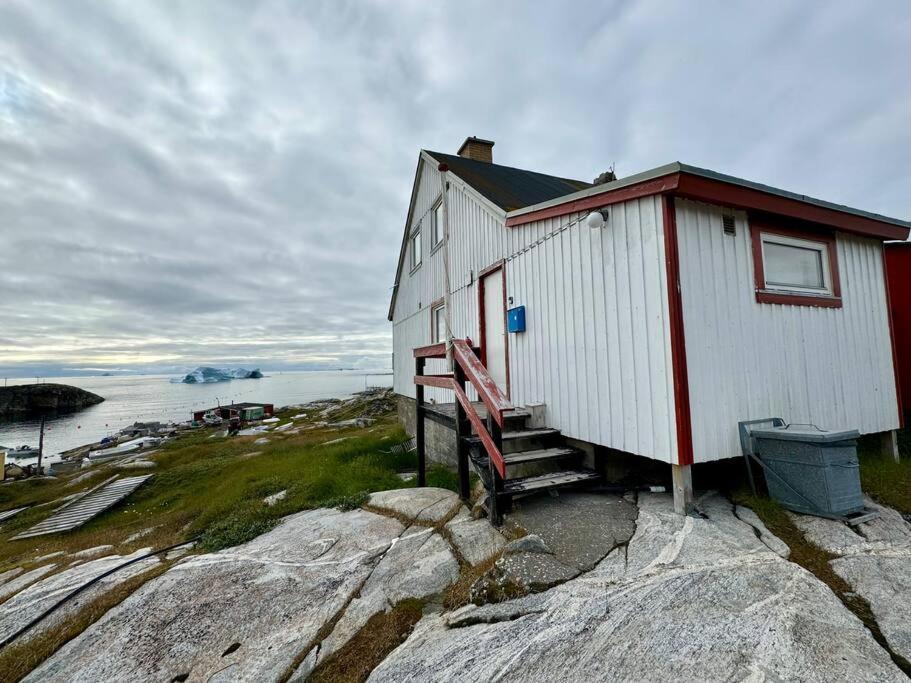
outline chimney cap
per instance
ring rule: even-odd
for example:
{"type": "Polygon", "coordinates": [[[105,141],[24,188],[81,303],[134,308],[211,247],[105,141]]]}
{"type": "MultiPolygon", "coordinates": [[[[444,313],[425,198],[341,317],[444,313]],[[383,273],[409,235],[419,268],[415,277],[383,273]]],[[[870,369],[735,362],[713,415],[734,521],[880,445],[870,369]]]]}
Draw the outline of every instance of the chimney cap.
{"type": "Polygon", "coordinates": [[[468,136],[457,151],[457,155],[461,156],[466,147],[471,144],[475,144],[487,146],[491,148],[495,145],[495,141],[479,138],[475,136],[468,136]]]}

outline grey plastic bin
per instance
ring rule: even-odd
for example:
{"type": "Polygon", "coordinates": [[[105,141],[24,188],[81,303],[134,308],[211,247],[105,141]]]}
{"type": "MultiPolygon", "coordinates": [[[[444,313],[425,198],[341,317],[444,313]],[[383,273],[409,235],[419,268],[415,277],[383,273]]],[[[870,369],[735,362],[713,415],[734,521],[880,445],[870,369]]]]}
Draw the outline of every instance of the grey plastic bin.
{"type": "Polygon", "coordinates": [[[860,435],[857,430],[821,431],[811,427],[799,427],[792,426],[756,429],[751,431],[758,456],[769,471],[766,476],[769,493],[782,505],[796,512],[841,516],[862,511],[864,506],[860,481],[856,443],[860,435]]]}

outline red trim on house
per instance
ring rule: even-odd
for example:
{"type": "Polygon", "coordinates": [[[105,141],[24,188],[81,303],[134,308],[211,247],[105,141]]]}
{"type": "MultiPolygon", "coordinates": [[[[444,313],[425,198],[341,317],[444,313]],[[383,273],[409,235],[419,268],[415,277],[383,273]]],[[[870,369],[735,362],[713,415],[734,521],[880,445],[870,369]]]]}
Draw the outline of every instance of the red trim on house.
{"type": "Polygon", "coordinates": [[[438,343],[422,347],[418,347],[413,350],[413,354],[415,358],[446,358],[446,343],[438,343]]]}
{"type": "Polygon", "coordinates": [[[670,334],[677,434],[677,465],[689,465],[693,463],[692,428],[682,305],[680,288],[679,257],[674,197],[669,195],[662,195],[662,206],[665,244],[665,255],[670,323],[670,334]]]}
{"type": "Polygon", "coordinates": [[[800,295],[763,291],[765,292],[756,291],[756,299],[758,303],[767,304],[775,304],[825,308],[842,308],[843,304],[841,298],[836,298],[824,296],[800,295]]]}
{"type": "Polygon", "coordinates": [[[672,191],[676,188],[680,173],[669,174],[669,175],[598,194],[524,214],[506,218],[506,227],[514,227],[540,220],[603,207],[608,205],[646,196],[672,191]]]}
{"type": "Polygon", "coordinates": [[[766,212],[833,227],[847,232],[884,239],[905,240],[909,235],[909,229],[872,218],[821,206],[743,186],[692,174],[683,171],[627,186],[548,207],[524,214],[507,217],[506,227],[515,227],[539,220],[602,207],[615,203],[650,195],[672,193],[676,196],[743,209],[766,212]]]}
{"type": "MultiPolygon", "coordinates": [[[[898,279],[897,268],[893,271],[887,266],[887,251],[892,250],[892,245],[882,244],[882,266],[883,264],[890,338],[895,382],[899,422],[899,427],[904,429],[905,423],[904,398],[902,391],[902,374],[900,369],[897,348],[894,318],[896,313],[892,306],[891,293],[892,288],[899,289],[900,284],[892,279],[898,279]]],[[[911,370],[906,369],[906,373],[911,374],[911,370]]],[[[911,355],[911,349],[905,352],[911,355]]],[[[910,286],[904,283],[905,288],[910,286]]],[[[906,279],[906,283],[910,280],[906,279]]]]}
{"type": "Polygon", "coordinates": [[[453,373],[442,373],[444,374],[424,375],[414,375],[414,384],[418,385],[427,386],[438,388],[448,389],[452,389],[453,373]]]}
{"type": "Polygon", "coordinates": [[[478,274],[478,278],[479,280],[493,272],[503,267],[505,263],[505,259],[501,259],[481,270],[478,274]]]}
{"type": "Polygon", "coordinates": [[[502,277],[504,332],[504,347],[506,378],[506,384],[505,393],[508,398],[511,394],[511,388],[509,362],[509,342],[508,335],[505,331],[507,327],[506,314],[507,297],[506,292],[505,259],[501,259],[480,271],[478,275],[478,306],[480,359],[485,368],[487,367],[487,351],[484,294],[484,278],[499,270],[502,277]]]}
{"type": "Polygon", "coordinates": [[[841,308],[842,304],[836,236],[832,231],[814,231],[765,218],[761,219],[750,218],[750,224],[752,252],[754,269],[754,280],[756,300],[760,303],[831,308],[841,308]],[[791,293],[767,289],[765,280],[761,233],[782,235],[826,244],[833,295],[819,295],[791,293]]]}

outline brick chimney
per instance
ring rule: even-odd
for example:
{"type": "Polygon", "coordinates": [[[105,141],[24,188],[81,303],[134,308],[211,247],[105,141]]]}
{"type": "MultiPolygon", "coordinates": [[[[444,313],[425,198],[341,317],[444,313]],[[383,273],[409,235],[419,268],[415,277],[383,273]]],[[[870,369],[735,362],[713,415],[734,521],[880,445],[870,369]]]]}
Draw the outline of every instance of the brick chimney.
{"type": "Polygon", "coordinates": [[[491,141],[472,136],[465,139],[457,153],[459,156],[487,163],[492,163],[492,149],[495,143],[491,141]]]}

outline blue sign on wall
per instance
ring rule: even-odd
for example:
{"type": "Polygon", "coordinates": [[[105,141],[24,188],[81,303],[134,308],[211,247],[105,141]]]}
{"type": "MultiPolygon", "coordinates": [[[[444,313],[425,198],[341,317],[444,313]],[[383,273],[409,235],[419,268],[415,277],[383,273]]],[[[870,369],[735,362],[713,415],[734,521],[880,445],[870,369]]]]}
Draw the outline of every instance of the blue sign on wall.
{"type": "Polygon", "coordinates": [[[525,332],[526,328],[525,305],[512,308],[507,311],[507,324],[508,332],[512,333],[525,332]]]}

